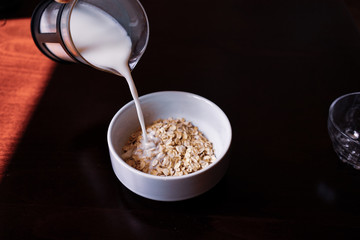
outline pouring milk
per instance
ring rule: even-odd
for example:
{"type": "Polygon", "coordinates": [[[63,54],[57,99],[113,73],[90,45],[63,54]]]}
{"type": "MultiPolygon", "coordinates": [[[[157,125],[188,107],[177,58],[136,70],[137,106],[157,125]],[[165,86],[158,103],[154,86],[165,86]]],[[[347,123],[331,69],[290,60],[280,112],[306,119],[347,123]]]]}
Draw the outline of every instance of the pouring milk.
{"type": "Polygon", "coordinates": [[[128,62],[131,52],[132,43],[125,29],[111,16],[99,8],[83,3],[79,3],[73,10],[70,23],[70,29],[73,42],[80,53],[87,61],[98,68],[111,70],[112,72],[121,74],[127,80],[136,108],[145,143],[147,142],[146,132],[144,119],[139,100],[138,95],[131,73],[128,62]]]}

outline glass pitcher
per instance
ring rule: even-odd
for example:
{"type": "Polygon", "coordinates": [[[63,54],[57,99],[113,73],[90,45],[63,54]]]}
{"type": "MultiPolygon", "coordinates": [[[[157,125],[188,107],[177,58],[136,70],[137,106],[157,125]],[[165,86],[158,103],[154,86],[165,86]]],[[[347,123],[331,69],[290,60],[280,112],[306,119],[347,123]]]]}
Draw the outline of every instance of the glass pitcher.
{"type": "MultiPolygon", "coordinates": [[[[39,4],[33,13],[31,21],[31,32],[35,43],[42,53],[53,60],[61,62],[69,62],[82,63],[101,70],[114,73],[111,69],[107,69],[94,64],[88,61],[81,53],[81,51],[74,42],[70,28],[73,12],[82,5],[86,5],[105,12],[117,22],[126,30],[127,34],[131,41],[131,52],[128,61],[130,71],[134,68],[146,49],[149,37],[149,23],[144,9],[138,0],[72,0],[64,4],[56,2],[53,0],[45,0],[39,4]]],[[[83,25],[86,30],[91,31],[91,25],[83,25]]]]}

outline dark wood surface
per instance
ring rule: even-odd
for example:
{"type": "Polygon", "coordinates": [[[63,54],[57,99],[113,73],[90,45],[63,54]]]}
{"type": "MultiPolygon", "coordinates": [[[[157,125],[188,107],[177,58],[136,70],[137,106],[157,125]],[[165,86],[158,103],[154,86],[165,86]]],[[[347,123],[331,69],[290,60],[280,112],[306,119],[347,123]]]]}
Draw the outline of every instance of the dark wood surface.
{"type": "Polygon", "coordinates": [[[140,95],[163,90],[187,91],[206,97],[221,107],[230,119],[233,129],[233,137],[230,168],[220,183],[208,192],[190,200],[168,203],[149,200],[132,193],[119,182],[112,170],[106,143],[106,133],[109,122],[118,109],[132,99],[124,79],[77,64],[57,64],[41,55],[33,43],[30,34],[30,15],[37,1],[19,1],[11,8],[0,12],[0,174],[0,239],[274,239],[358,239],[360,235],[360,172],[340,162],[333,150],[327,131],[327,117],[329,105],[337,96],[360,90],[360,36],[355,14],[359,9],[356,1],[348,1],[350,7],[340,0],[296,0],[252,1],[227,0],[219,1],[188,0],[175,2],[142,0],[150,21],[150,43],[133,74],[140,95]]]}

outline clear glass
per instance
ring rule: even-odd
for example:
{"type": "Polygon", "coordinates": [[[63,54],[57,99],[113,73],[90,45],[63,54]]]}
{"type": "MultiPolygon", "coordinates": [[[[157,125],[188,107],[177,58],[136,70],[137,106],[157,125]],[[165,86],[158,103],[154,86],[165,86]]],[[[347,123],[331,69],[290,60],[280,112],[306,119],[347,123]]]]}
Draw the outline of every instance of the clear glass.
{"type": "Polygon", "coordinates": [[[80,54],[71,38],[70,26],[71,16],[73,9],[76,8],[77,4],[83,3],[92,5],[104,11],[114,18],[127,32],[132,42],[132,49],[129,61],[129,66],[131,70],[135,67],[141,57],[146,49],[149,37],[149,23],[144,9],[138,0],[72,0],[67,4],[63,11],[61,18],[60,26],[63,41],[67,48],[76,59],[81,62],[91,66],[97,69],[117,74],[110,69],[104,69],[94,65],[89,62],[80,54]]]}
{"type": "Polygon", "coordinates": [[[356,169],[360,169],[360,92],[353,93],[347,94],[336,99],[331,105],[329,109],[328,124],[328,131],[333,144],[334,149],[337,154],[342,161],[347,163],[351,165],[356,169]]]}

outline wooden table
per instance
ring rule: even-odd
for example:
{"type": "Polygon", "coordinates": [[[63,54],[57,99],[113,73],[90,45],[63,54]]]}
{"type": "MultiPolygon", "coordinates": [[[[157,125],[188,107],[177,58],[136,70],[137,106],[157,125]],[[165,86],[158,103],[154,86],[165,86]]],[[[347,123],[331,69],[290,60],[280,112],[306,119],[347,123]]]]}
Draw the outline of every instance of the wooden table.
{"type": "Polygon", "coordinates": [[[5,170],[27,125],[36,106],[44,91],[56,64],[40,54],[31,38],[31,34],[29,30],[30,22],[29,18],[23,19],[3,19],[0,23],[0,37],[1,41],[0,50],[1,61],[0,66],[0,79],[1,83],[0,92],[0,140],[1,144],[0,159],[0,179],[2,179],[5,170]]]}
{"type": "Polygon", "coordinates": [[[109,122],[118,109],[132,99],[124,79],[77,64],[58,64],[48,59],[37,50],[30,35],[30,15],[37,1],[19,1],[20,6],[0,19],[0,239],[283,239],[347,239],[360,237],[360,172],[340,162],[333,150],[327,131],[327,116],[329,105],[338,96],[359,90],[360,48],[359,30],[345,4],[341,0],[269,1],[264,0],[252,1],[227,0],[221,1],[187,1],[175,2],[142,0],[150,21],[151,33],[149,45],[133,74],[140,95],[163,90],[177,90],[195,93],[210,99],[222,108],[232,122],[233,134],[230,169],[219,184],[205,194],[189,200],[177,202],[157,202],[140,197],[126,189],[118,180],[112,170],[106,143],[106,133],[109,122]]]}

